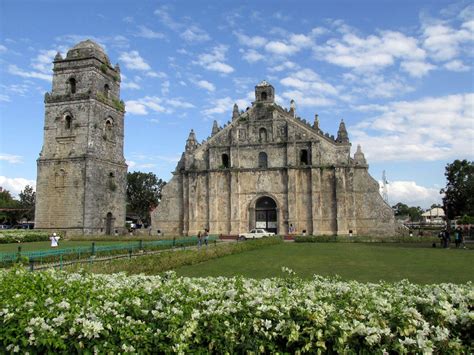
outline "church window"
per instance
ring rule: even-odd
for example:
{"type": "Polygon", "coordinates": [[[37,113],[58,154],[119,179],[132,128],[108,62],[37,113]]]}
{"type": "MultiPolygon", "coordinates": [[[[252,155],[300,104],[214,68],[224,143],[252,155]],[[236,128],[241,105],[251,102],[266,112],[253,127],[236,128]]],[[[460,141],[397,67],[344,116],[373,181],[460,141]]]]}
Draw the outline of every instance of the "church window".
{"type": "Polygon", "coordinates": [[[70,92],[71,94],[75,94],[76,92],[76,82],[75,78],[70,78],[69,80],[69,84],[70,92]]]}
{"type": "Polygon", "coordinates": [[[261,95],[261,100],[267,100],[267,93],[266,92],[262,92],[261,95]]]}
{"type": "Polygon", "coordinates": [[[55,175],[55,186],[58,188],[64,188],[65,186],[66,173],[64,169],[60,169],[55,175]]]}
{"type": "Polygon", "coordinates": [[[105,122],[105,132],[104,139],[111,140],[113,139],[113,120],[110,116],[105,122]]]}
{"type": "Polygon", "coordinates": [[[105,84],[104,87],[104,94],[106,98],[109,98],[110,88],[108,84],[105,84]]]}
{"type": "Polygon", "coordinates": [[[70,115],[66,115],[65,120],[65,128],[66,130],[70,130],[72,127],[72,119],[70,115]]]}
{"type": "Polygon", "coordinates": [[[300,164],[303,165],[309,165],[309,161],[308,150],[306,149],[302,149],[300,152],[300,164]]]}
{"type": "Polygon", "coordinates": [[[228,154],[222,154],[222,167],[225,168],[229,168],[230,166],[230,160],[228,154]]]}
{"type": "Polygon", "coordinates": [[[258,167],[261,168],[267,168],[268,164],[267,159],[267,154],[264,152],[260,152],[258,156],[258,167]]]}
{"type": "Polygon", "coordinates": [[[259,133],[259,138],[260,142],[267,142],[267,132],[265,128],[260,128],[259,133]]]}

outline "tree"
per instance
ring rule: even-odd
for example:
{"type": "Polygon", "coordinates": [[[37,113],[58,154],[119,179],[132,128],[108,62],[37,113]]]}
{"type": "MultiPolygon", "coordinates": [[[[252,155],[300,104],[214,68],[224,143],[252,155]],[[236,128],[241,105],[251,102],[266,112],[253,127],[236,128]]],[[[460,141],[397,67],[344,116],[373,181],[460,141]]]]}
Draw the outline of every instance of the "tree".
{"type": "Polygon", "coordinates": [[[161,193],[162,189],[166,183],[162,179],[158,179],[154,173],[133,172],[127,174],[127,207],[128,212],[132,212],[138,215],[142,222],[146,223],[150,223],[150,211],[157,206],[161,198],[161,193]]]}
{"type": "Polygon", "coordinates": [[[453,219],[457,216],[461,216],[465,215],[470,216],[474,216],[474,163],[466,160],[455,160],[454,162],[446,165],[445,175],[447,179],[447,186],[439,192],[446,194],[443,198],[443,206],[446,214],[449,219],[453,219]]]}
{"type": "Polygon", "coordinates": [[[395,216],[408,216],[411,222],[422,220],[421,219],[421,215],[423,211],[420,206],[414,207],[410,207],[407,205],[403,203],[400,202],[393,206],[392,206],[395,216]]]}
{"type": "Polygon", "coordinates": [[[35,193],[33,189],[30,185],[26,185],[23,191],[20,192],[19,196],[20,200],[20,204],[22,208],[26,209],[26,211],[24,211],[23,216],[27,218],[28,222],[34,220],[35,202],[35,193]]]}
{"type": "Polygon", "coordinates": [[[20,208],[21,208],[20,202],[13,198],[9,191],[0,188],[0,222],[3,223],[15,224],[20,217],[21,212],[20,208]]]}
{"type": "Polygon", "coordinates": [[[409,212],[409,208],[407,205],[400,202],[393,206],[392,206],[395,216],[408,216],[409,212]]]}

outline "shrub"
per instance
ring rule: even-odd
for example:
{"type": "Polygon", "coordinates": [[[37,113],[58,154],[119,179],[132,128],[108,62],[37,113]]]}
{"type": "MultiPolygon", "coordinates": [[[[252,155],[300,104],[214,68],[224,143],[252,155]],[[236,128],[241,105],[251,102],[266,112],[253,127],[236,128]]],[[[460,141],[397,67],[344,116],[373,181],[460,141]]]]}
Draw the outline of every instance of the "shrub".
{"type": "Polygon", "coordinates": [[[0,244],[15,243],[20,242],[24,243],[26,242],[49,241],[49,233],[35,230],[26,230],[20,229],[22,230],[10,230],[0,231],[0,244]]]}
{"type": "Polygon", "coordinates": [[[366,236],[355,236],[351,237],[347,236],[334,236],[324,235],[316,236],[312,235],[310,236],[295,236],[294,238],[295,242],[304,243],[332,242],[357,243],[375,242],[376,243],[428,243],[439,242],[439,239],[436,237],[418,237],[398,236],[388,237],[366,236]]]}
{"type": "Polygon", "coordinates": [[[72,274],[52,271],[37,273],[26,272],[19,269],[0,272],[0,346],[3,352],[38,353],[280,353],[468,353],[472,351],[474,330],[471,307],[474,301],[471,283],[463,285],[446,284],[423,286],[414,285],[408,282],[368,284],[318,277],[310,281],[304,281],[292,276],[262,280],[236,278],[181,278],[171,272],[161,276],[72,274]]]}

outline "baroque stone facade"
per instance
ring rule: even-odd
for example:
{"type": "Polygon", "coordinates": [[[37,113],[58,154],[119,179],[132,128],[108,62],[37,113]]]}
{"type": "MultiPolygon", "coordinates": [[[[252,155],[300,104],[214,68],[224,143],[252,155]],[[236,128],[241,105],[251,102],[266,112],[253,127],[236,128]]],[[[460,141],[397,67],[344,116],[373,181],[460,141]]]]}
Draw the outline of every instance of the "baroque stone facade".
{"type": "Polygon", "coordinates": [[[62,58],[59,53],[55,58],[52,91],[45,94],[45,109],[44,142],[37,164],[37,181],[35,223],[35,228],[67,231],[72,234],[109,234],[122,231],[125,225],[126,177],[127,168],[123,154],[124,130],[124,105],[120,98],[120,70],[118,66],[112,67],[108,57],[100,46],[88,39],[80,43],[68,51],[66,58],[62,58]]]}
{"type": "Polygon", "coordinates": [[[160,204],[152,213],[153,230],[168,235],[191,235],[208,227],[211,233],[218,234],[235,235],[253,228],[265,228],[280,234],[291,232],[319,235],[376,235],[393,235],[395,228],[393,212],[380,196],[378,183],[369,175],[367,163],[359,146],[354,156],[350,156],[350,143],[345,126],[342,120],[336,138],[320,131],[317,115],[312,125],[296,116],[293,101],[288,111],[274,102],[275,94],[273,86],[264,81],[255,87],[255,101],[247,111],[241,113],[235,104],[231,122],[222,128],[214,122],[211,138],[199,144],[193,131],[189,134],[183,154],[169,183],[164,187],[160,204]]]}

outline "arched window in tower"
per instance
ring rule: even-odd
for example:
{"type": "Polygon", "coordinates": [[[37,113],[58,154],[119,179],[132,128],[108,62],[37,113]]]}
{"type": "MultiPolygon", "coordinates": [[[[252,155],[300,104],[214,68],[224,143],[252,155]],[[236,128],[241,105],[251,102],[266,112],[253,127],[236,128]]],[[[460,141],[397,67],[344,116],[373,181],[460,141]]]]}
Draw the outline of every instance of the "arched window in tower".
{"type": "Polygon", "coordinates": [[[225,168],[229,168],[230,166],[230,160],[228,154],[222,154],[222,167],[225,168]]]}
{"type": "Polygon", "coordinates": [[[65,118],[65,129],[67,130],[71,130],[72,126],[72,117],[70,115],[66,115],[65,118]]]}
{"type": "Polygon", "coordinates": [[[115,180],[115,174],[112,172],[110,172],[108,176],[108,186],[109,190],[113,192],[114,191],[118,188],[117,187],[115,180]]]}
{"type": "Polygon", "coordinates": [[[105,84],[104,87],[104,94],[106,98],[109,98],[110,92],[110,88],[108,84],[105,84]]]}
{"type": "Polygon", "coordinates": [[[308,150],[306,149],[302,149],[300,152],[300,165],[309,165],[309,161],[308,150]]]}
{"type": "Polygon", "coordinates": [[[267,100],[267,93],[266,92],[262,92],[261,95],[261,99],[262,101],[267,100]]]}
{"type": "Polygon", "coordinates": [[[64,188],[65,186],[66,175],[67,175],[65,170],[61,168],[60,170],[56,172],[55,177],[55,187],[58,188],[64,188]]]}
{"type": "Polygon", "coordinates": [[[105,122],[105,126],[104,139],[109,140],[113,140],[114,127],[113,126],[113,120],[110,116],[109,118],[107,118],[105,122]]]}
{"type": "Polygon", "coordinates": [[[258,167],[261,168],[267,168],[268,166],[267,158],[267,154],[264,152],[260,152],[258,156],[258,167]]]}
{"type": "Polygon", "coordinates": [[[70,92],[71,94],[75,94],[76,92],[76,82],[75,78],[70,78],[69,81],[69,86],[70,92]]]}
{"type": "Polygon", "coordinates": [[[259,141],[262,142],[267,142],[267,132],[265,128],[260,128],[259,131],[259,141]]]}

